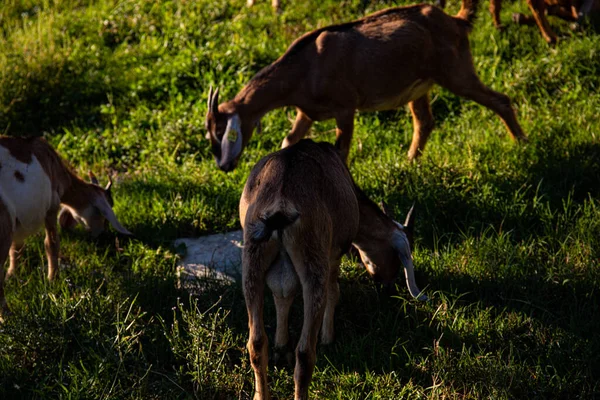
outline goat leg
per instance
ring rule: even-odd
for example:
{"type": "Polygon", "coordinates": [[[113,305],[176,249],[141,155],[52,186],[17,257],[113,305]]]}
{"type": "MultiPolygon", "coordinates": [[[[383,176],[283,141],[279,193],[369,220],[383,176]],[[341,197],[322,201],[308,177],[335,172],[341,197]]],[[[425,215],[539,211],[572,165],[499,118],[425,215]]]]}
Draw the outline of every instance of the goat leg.
{"type": "Polygon", "coordinates": [[[430,134],[434,127],[434,121],[432,113],[428,94],[427,94],[409,103],[409,107],[413,118],[413,137],[410,149],[409,150],[408,157],[411,161],[419,157],[424,149],[426,143],[430,134]]]}

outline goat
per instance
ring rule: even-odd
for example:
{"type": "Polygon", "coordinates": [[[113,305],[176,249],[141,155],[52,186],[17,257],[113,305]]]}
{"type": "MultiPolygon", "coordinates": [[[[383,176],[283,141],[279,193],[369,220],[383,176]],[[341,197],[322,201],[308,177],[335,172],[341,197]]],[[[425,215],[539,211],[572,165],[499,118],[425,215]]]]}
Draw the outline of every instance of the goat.
{"type": "Polygon", "coordinates": [[[0,316],[9,312],[4,293],[4,283],[5,275],[3,265],[7,257],[10,257],[10,265],[6,275],[7,280],[15,273],[18,254],[26,238],[40,230],[44,225],[46,234],[44,243],[48,262],[48,279],[52,282],[58,270],[59,239],[57,229],[57,216],[62,203],[63,209],[60,219],[62,227],[71,227],[79,221],[95,236],[103,232],[106,220],[120,233],[131,235],[118,221],[112,209],[111,182],[105,189],[97,185],[97,180],[91,175],[94,183],[86,183],[70,170],[54,149],[42,138],[21,138],[0,136],[0,316]]]}
{"type": "MultiPolygon", "coordinates": [[[[524,25],[531,25],[536,24],[545,40],[550,44],[556,43],[557,37],[550,27],[547,18],[545,14],[557,16],[565,20],[580,23],[592,10],[596,11],[600,10],[600,0],[527,0],[528,5],[533,15],[534,16],[527,16],[523,14],[513,14],[513,19],[516,23],[524,25]]],[[[502,25],[500,20],[501,0],[490,0],[490,11],[492,15],[494,25],[498,29],[502,29],[502,25]]]]}
{"type": "Polygon", "coordinates": [[[336,144],[344,161],[348,158],[356,110],[371,111],[393,109],[408,103],[413,117],[414,131],[408,157],[411,161],[421,154],[434,124],[428,93],[435,82],[458,95],[475,101],[489,108],[499,115],[515,140],[526,140],[508,97],[485,86],[477,77],[472,60],[468,37],[471,30],[478,0],[463,0],[462,7],[456,17],[447,15],[437,7],[425,4],[386,9],[352,22],[325,27],[308,33],[296,40],[280,58],[257,73],[233,100],[219,104],[218,90],[209,92],[206,122],[207,135],[218,166],[226,172],[234,169],[256,126],[264,114],[279,107],[295,106],[298,112],[292,129],[283,142],[282,148],[295,143],[305,136],[313,122],[334,118],[337,124],[336,144]]]}
{"type": "Polygon", "coordinates": [[[400,262],[404,265],[406,280],[411,295],[422,300],[427,300],[415,283],[410,245],[406,234],[413,226],[403,226],[384,214],[354,183],[348,170],[335,148],[331,144],[302,140],[296,144],[262,158],[252,170],[243,190],[239,208],[244,235],[244,246],[242,256],[242,280],[249,321],[249,338],[247,346],[255,376],[255,400],[269,398],[266,375],[268,358],[267,341],[263,319],[264,288],[266,283],[273,293],[277,317],[275,348],[280,351],[288,346],[288,316],[296,291],[301,287],[304,306],[304,319],[301,336],[296,349],[296,363],[294,377],[296,399],[306,399],[316,359],[317,335],[321,326],[321,341],[325,344],[332,343],[334,310],[339,297],[338,277],[340,260],[353,244],[358,248],[362,260],[369,274],[378,282],[389,285],[393,283],[398,273],[400,262]]]}

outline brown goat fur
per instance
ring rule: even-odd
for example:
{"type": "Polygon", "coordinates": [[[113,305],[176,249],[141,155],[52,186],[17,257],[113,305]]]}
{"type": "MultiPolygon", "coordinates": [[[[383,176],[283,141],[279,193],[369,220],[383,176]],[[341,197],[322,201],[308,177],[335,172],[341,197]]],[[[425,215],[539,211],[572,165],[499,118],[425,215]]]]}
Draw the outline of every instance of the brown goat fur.
{"type": "Polygon", "coordinates": [[[456,17],[449,16],[435,6],[424,4],[386,9],[352,22],[325,27],[308,33],[296,40],[280,58],[257,73],[233,100],[219,104],[218,91],[209,93],[206,127],[214,156],[220,168],[226,171],[234,169],[263,114],[277,108],[293,105],[297,110],[296,120],[282,147],[298,142],[307,133],[313,122],[334,118],[337,124],[336,144],[345,162],[348,156],[353,130],[355,112],[393,109],[408,103],[413,117],[414,129],[412,143],[408,153],[409,160],[421,155],[434,124],[428,93],[434,84],[438,84],[458,95],[475,101],[491,109],[501,117],[513,139],[526,139],[507,96],[493,91],[481,83],[474,70],[468,37],[478,0],[464,0],[461,10],[456,17]]]}
{"type": "Polygon", "coordinates": [[[340,260],[353,244],[358,248],[365,267],[375,280],[389,285],[394,282],[403,263],[410,294],[422,300],[426,299],[415,283],[410,246],[405,232],[407,228],[397,223],[387,216],[355,186],[348,170],[334,147],[329,144],[303,140],[299,143],[262,158],[252,170],[244,188],[240,203],[240,218],[244,231],[242,280],[249,321],[249,332],[248,348],[255,375],[255,400],[270,398],[267,384],[268,342],[264,328],[263,311],[265,284],[271,289],[275,302],[277,317],[275,347],[278,352],[289,347],[288,326],[288,315],[296,292],[301,290],[304,306],[304,319],[301,336],[296,347],[295,386],[295,399],[306,399],[316,357],[317,336],[321,328],[321,341],[326,344],[334,340],[333,317],[339,294],[338,277],[340,260]]]}

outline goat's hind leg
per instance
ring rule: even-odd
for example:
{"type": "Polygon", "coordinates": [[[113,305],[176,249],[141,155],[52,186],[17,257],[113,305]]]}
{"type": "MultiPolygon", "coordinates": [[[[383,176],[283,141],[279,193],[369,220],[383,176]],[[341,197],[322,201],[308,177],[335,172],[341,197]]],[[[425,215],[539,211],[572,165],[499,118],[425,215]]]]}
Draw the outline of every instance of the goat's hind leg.
{"type": "Polygon", "coordinates": [[[482,83],[477,76],[473,66],[470,50],[467,47],[466,51],[461,52],[460,58],[449,64],[443,77],[437,80],[440,85],[448,89],[457,95],[470,99],[488,108],[493,111],[501,118],[509,132],[513,140],[523,141],[527,141],[527,137],[522,130],[517,120],[515,112],[511,104],[509,97],[504,94],[494,91],[482,83]]]}
{"type": "Polygon", "coordinates": [[[267,284],[272,291],[276,310],[277,322],[275,338],[275,346],[273,360],[276,365],[285,363],[289,366],[293,365],[293,349],[289,337],[288,323],[290,309],[293,303],[296,292],[300,282],[289,257],[286,252],[281,252],[279,257],[270,267],[266,277],[267,284]]]}
{"type": "Polygon", "coordinates": [[[339,272],[339,267],[341,259],[335,256],[330,262],[330,267],[327,288],[327,297],[322,326],[321,331],[321,343],[325,345],[333,343],[334,338],[334,319],[335,311],[339,298],[340,293],[338,280],[339,272]]]}
{"type": "Polygon", "coordinates": [[[295,400],[308,399],[308,390],[316,361],[316,349],[319,330],[322,324],[324,311],[327,300],[328,260],[327,253],[323,247],[323,243],[312,243],[306,246],[310,251],[297,250],[289,253],[301,283],[304,303],[304,314],[302,332],[296,350],[296,364],[294,372],[295,390],[295,400]]]}
{"type": "Polygon", "coordinates": [[[249,338],[247,345],[251,363],[255,376],[255,389],[254,400],[266,400],[270,398],[268,389],[267,378],[268,352],[268,341],[264,326],[263,312],[264,302],[265,277],[268,269],[277,256],[277,250],[273,242],[261,243],[254,243],[245,236],[245,245],[242,255],[242,279],[243,291],[248,314],[249,338]]]}

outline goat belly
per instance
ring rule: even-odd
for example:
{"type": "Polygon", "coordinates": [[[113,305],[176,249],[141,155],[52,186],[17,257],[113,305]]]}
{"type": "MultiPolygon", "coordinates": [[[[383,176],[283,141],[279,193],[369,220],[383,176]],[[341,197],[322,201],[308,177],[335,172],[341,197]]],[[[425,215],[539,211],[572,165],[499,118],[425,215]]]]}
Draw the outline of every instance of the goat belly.
{"type": "Polygon", "coordinates": [[[13,215],[13,221],[18,219],[19,223],[14,232],[13,241],[20,244],[26,237],[38,231],[43,225],[48,211],[53,205],[53,194],[50,180],[36,157],[32,157],[30,164],[15,159],[6,148],[0,146],[0,187],[2,200],[13,215]]]}

